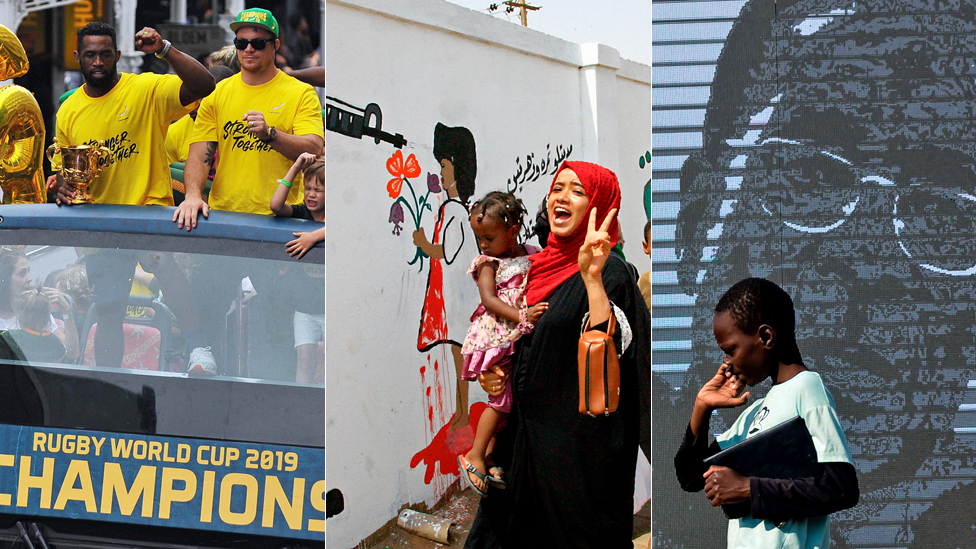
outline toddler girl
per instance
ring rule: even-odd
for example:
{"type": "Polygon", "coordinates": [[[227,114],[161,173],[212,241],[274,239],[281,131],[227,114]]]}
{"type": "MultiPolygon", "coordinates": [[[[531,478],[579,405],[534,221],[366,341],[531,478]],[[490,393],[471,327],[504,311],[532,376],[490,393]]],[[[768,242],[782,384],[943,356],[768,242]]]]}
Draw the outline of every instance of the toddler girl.
{"type": "MultiPolygon", "coordinates": [[[[462,349],[464,364],[462,378],[471,381],[494,365],[506,366],[514,352],[514,342],[523,334],[530,333],[547,306],[545,302],[526,309],[524,294],[530,262],[527,256],[539,250],[527,245],[519,245],[518,237],[526,211],[520,200],[510,193],[492,192],[472,205],[469,219],[481,254],[473,262],[468,272],[474,276],[479,288],[481,303],[471,317],[472,324],[468,330],[462,349]]],[[[467,484],[484,498],[487,481],[503,489],[504,482],[500,468],[492,467],[493,474],[487,474],[486,456],[489,445],[500,422],[510,410],[512,401],[511,388],[509,384],[500,397],[489,397],[489,405],[480,418],[473,446],[467,454],[457,458],[467,484]]]]}

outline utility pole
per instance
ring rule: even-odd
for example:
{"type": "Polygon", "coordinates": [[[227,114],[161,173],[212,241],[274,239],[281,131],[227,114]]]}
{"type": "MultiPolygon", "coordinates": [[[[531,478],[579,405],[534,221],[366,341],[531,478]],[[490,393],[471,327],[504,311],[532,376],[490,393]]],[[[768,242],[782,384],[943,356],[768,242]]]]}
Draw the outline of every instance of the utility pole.
{"type": "Polygon", "coordinates": [[[528,4],[526,0],[507,0],[503,2],[503,4],[512,8],[520,8],[521,24],[527,28],[527,13],[529,10],[534,11],[539,10],[541,6],[533,6],[528,4]]]}

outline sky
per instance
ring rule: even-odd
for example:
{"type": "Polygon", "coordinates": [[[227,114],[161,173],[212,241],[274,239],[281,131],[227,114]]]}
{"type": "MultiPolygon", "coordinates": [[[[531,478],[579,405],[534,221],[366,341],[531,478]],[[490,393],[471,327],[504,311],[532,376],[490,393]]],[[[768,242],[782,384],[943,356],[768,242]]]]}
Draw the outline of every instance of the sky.
{"type": "MultiPolygon", "coordinates": [[[[527,3],[542,8],[528,13],[528,27],[538,31],[576,43],[599,42],[617,49],[623,58],[649,65],[651,64],[651,0],[531,0],[527,3]]],[[[487,14],[489,5],[495,3],[499,5],[493,16],[503,20],[510,20],[515,24],[519,24],[519,10],[505,15],[502,0],[447,0],[455,4],[487,14]]]]}

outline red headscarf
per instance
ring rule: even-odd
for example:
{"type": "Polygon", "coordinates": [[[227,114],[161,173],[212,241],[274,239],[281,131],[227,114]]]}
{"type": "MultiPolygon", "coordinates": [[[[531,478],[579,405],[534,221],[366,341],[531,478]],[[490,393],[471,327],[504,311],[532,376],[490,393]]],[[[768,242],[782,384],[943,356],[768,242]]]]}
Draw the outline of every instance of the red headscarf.
{"type": "MultiPolygon", "coordinates": [[[[569,237],[557,237],[554,233],[549,234],[546,248],[541,252],[530,256],[531,265],[529,273],[526,294],[526,303],[532,305],[545,300],[560,285],[579,271],[578,262],[578,252],[585,240],[590,210],[597,208],[596,227],[600,227],[611,209],[620,209],[620,190],[616,175],[611,171],[601,166],[586,162],[564,161],[556,173],[556,178],[563,169],[570,169],[576,173],[585,190],[590,203],[577,229],[569,237]]],[[[619,240],[618,223],[616,217],[608,229],[612,248],[619,240]]]]}

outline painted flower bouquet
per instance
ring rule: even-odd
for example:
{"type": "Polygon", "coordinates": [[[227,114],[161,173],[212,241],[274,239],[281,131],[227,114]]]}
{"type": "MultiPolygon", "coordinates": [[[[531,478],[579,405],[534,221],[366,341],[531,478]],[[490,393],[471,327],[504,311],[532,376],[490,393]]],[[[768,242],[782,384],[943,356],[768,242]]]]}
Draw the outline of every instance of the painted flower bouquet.
{"type": "MultiPolygon", "coordinates": [[[[396,150],[386,163],[387,170],[393,177],[387,184],[388,195],[395,200],[391,207],[388,221],[394,225],[392,233],[399,236],[404,228],[400,225],[405,221],[404,206],[410,215],[416,230],[420,229],[424,211],[432,209],[429,200],[430,195],[440,193],[441,189],[439,177],[435,174],[427,173],[427,193],[422,196],[418,197],[409,178],[415,178],[420,176],[422,172],[414,154],[409,154],[405,162],[401,150],[396,150]],[[410,201],[402,191],[404,187],[410,191],[410,201]]],[[[423,258],[429,257],[420,247],[416,247],[415,257],[407,263],[411,265],[419,261],[421,270],[423,266],[423,258]]]]}

